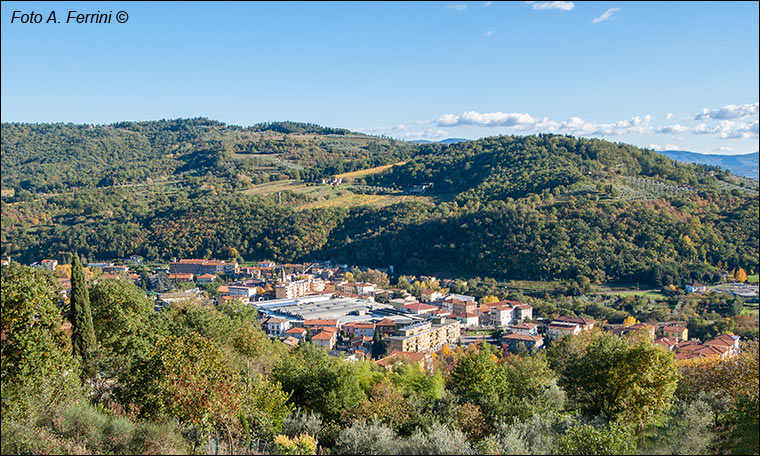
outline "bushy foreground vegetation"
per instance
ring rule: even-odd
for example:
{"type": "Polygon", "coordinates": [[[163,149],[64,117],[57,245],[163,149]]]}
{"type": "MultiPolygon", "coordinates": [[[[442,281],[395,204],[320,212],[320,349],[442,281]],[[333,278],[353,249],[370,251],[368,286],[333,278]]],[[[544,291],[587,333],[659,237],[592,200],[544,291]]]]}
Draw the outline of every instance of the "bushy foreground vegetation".
{"type": "Polygon", "coordinates": [[[504,354],[485,344],[443,350],[435,359],[432,373],[410,361],[387,371],[369,361],[349,363],[306,343],[292,351],[262,333],[255,310],[235,302],[214,307],[191,302],[177,303],[156,314],[142,292],[126,280],[100,280],[67,301],[62,299],[57,282],[49,272],[12,264],[2,270],[2,453],[117,453],[174,454],[178,453],[291,454],[548,454],[699,454],[721,452],[739,454],[758,453],[758,344],[747,344],[741,354],[726,361],[706,360],[677,364],[674,357],[644,338],[620,338],[597,330],[567,337],[540,353],[523,356],[504,354]],[[94,340],[83,337],[74,350],[71,337],[88,324],[71,314],[73,309],[90,309],[94,340]]]}

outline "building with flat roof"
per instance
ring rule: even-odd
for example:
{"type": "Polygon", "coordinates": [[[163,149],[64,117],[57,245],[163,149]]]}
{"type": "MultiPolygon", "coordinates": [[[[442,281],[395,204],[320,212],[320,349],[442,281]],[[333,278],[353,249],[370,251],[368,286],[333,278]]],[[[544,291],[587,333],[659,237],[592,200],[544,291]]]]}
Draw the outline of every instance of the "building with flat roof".
{"type": "Polygon", "coordinates": [[[268,301],[262,301],[257,303],[261,311],[265,313],[291,319],[299,320],[338,319],[343,323],[350,321],[370,320],[375,312],[386,309],[393,309],[393,306],[364,299],[352,298],[331,298],[328,294],[311,297],[306,297],[299,299],[268,301]]]}
{"type": "Polygon", "coordinates": [[[451,345],[455,344],[460,337],[461,325],[460,321],[451,319],[440,318],[430,321],[416,323],[398,330],[397,335],[391,336],[386,339],[388,342],[388,351],[417,352],[436,351],[440,349],[444,344],[451,345]]]}

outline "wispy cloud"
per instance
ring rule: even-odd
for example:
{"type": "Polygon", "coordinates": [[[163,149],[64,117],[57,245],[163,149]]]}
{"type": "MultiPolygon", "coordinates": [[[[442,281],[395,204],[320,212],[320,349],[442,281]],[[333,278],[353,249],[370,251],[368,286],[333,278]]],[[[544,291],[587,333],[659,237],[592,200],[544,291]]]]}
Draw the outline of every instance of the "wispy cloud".
{"type": "Polygon", "coordinates": [[[467,9],[468,5],[466,4],[457,4],[455,5],[448,5],[444,8],[451,9],[458,11],[463,11],[467,9]]]}
{"type": "Polygon", "coordinates": [[[649,144],[648,143],[647,148],[652,149],[656,151],[671,150],[682,150],[682,146],[675,144],[649,144]]]}
{"type": "Polygon", "coordinates": [[[608,20],[613,17],[614,14],[621,10],[618,8],[609,8],[608,10],[604,12],[601,16],[598,17],[593,19],[592,22],[594,24],[608,20]]]}
{"type": "Polygon", "coordinates": [[[669,120],[673,118],[675,116],[672,113],[668,112],[665,117],[667,121],[668,120],[669,120]]]}
{"type": "Polygon", "coordinates": [[[543,10],[556,9],[564,11],[570,11],[575,7],[574,2],[562,1],[540,2],[532,1],[528,1],[525,3],[531,4],[533,10],[543,10]]]}
{"type": "Polygon", "coordinates": [[[485,35],[486,37],[490,37],[492,36],[494,32],[492,30],[488,30],[490,31],[487,31],[485,35]]]}
{"type": "MultiPolygon", "coordinates": [[[[412,129],[407,125],[402,124],[395,126],[384,126],[367,129],[360,129],[359,131],[370,134],[390,136],[403,139],[439,139],[452,136],[448,131],[438,128],[416,129],[412,129]]],[[[423,121],[418,121],[414,123],[419,125],[428,124],[431,122],[423,121]]]]}
{"type": "Polygon", "coordinates": [[[487,7],[492,5],[493,3],[493,1],[488,1],[484,3],[483,2],[482,7],[487,7]]]}
{"type": "Polygon", "coordinates": [[[747,117],[757,117],[759,112],[759,103],[757,102],[752,104],[736,105],[727,105],[719,109],[711,110],[705,108],[693,118],[697,120],[713,119],[722,120],[735,119],[747,117]]]}

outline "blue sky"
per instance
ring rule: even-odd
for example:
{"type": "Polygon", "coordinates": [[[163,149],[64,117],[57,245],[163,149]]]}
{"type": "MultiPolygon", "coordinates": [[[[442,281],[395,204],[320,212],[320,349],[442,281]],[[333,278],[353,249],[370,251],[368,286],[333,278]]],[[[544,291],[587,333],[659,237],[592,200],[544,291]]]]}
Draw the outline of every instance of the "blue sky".
{"type": "Polygon", "coordinates": [[[240,125],[276,120],[304,121],[408,139],[474,138],[502,134],[528,134],[544,131],[596,137],[660,149],[676,148],[705,153],[744,154],[758,150],[758,27],[758,2],[729,3],[537,2],[480,2],[427,3],[147,3],[111,2],[73,3],[2,2],[1,116],[3,121],[96,123],[201,116],[240,125]],[[69,9],[83,13],[127,11],[130,20],[122,24],[65,24],[69,9]],[[52,10],[61,23],[11,23],[13,11],[33,11],[47,18],[52,10]]]}

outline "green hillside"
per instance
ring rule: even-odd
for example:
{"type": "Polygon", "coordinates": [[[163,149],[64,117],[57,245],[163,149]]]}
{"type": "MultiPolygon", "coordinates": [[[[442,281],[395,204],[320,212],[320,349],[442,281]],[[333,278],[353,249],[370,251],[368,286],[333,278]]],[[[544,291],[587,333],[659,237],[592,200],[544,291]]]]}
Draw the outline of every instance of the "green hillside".
{"type": "Polygon", "coordinates": [[[2,131],[2,253],[27,262],[76,250],[92,258],[113,258],[135,253],[149,258],[210,257],[274,258],[285,262],[319,257],[376,267],[394,265],[397,272],[537,280],[555,279],[600,282],[629,279],[658,285],[716,278],[717,267],[743,267],[751,274],[758,271],[758,191],[754,181],[738,178],[717,167],[677,163],[654,152],[623,144],[553,135],[492,137],[456,144],[414,144],[307,124],[279,122],[244,128],[201,119],[116,124],[103,126],[4,124],[2,131]],[[353,174],[354,182],[336,187],[320,184],[319,178],[379,167],[371,172],[353,174]],[[422,194],[409,192],[416,184],[433,183],[422,194]]]}

